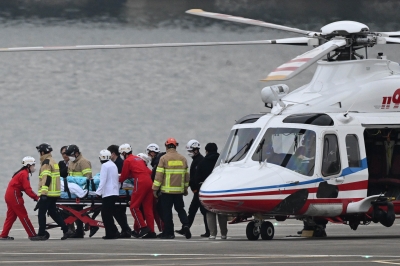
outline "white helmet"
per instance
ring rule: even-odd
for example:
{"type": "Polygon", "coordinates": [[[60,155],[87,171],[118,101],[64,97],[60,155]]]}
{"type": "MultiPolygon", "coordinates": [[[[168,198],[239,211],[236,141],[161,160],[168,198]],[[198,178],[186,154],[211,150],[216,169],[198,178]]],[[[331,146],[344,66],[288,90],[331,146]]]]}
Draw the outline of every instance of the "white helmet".
{"type": "Polygon", "coordinates": [[[197,140],[193,139],[189,141],[186,146],[186,150],[191,151],[194,149],[200,149],[200,144],[197,140]]]}
{"type": "Polygon", "coordinates": [[[101,150],[99,155],[99,159],[102,161],[107,161],[111,159],[111,152],[107,150],[101,150]]]}
{"type": "Polygon", "coordinates": [[[130,145],[126,143],[121,145],[120,145],[119,149],[119,153],[121,153],[122,155],[123,152],[128,153],[132,151],[132,149],[130,145]]]}
{"type": "Polygon", "coordinates": [[[152,143],[148,145],[146,149],[146,152],[149,153],[151,151],[158,153],[160,152],[160,149],[158,145],[154,143],[152,143]]]}
{"type": "Polygon", "coordinates": [[[22,161],[23,166],[26,166],[35,165],[35,160],[34,158],[30,156],[27,156],[23,158],[22,161]]]}
{"type": "Polygon", "coordinates": [[[136,155],[141,158],[146,164],[147,165],[151,162],[151,158],[147,155],[143,153],[140,153],[136,155]]]}

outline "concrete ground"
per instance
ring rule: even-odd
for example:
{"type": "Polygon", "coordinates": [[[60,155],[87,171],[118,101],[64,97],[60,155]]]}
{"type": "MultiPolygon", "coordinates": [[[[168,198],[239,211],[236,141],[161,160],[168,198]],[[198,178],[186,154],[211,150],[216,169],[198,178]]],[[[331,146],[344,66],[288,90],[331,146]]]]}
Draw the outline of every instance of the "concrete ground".
{"type": "MultiPolygon", "coordinates": [[[[302,223],[295,220],[288,220],[284,222],[271,221],[275,224],[275,236],[273,240],[267,241],[260,240],[254,241],[248,241],[245,235],[246,223],[233,225],[228,225],[228,240],[221,240],[219,236],[215,241],[199,237],[205,231],[199,213],[192,228],[193,237],[187,241],[183,236],[178,236],[172,240],[148,239],[133,239],[101,240],[104,232],[101,228],[93,238],[60,240],[61,232],[58,228],[49,230],[51,237],[48,241],[35,242],[28,240],[27,235],[18,220],[9,236],[15,237],[15,241],[0,241],[0,264],[11,265],[15,264],[56,265],[68,265],[72,264],[89,265],[236,265],[381,265],[400,265],[400,254],[399,250],[400,242],[399,222],[395,222],[391,228],[386,228],[379,224],[373,224],[366,226],[360,226],[357,231],[352,231],[347,225],[328,224],[327,229],[328,238],[304,238],[295,236],[297,231],[302,228],[302,223]]],[[[35,226],[37,228],[36,217],[31,217],[35,226]]],[[[179,230],[180,224],[176,219],[175,226],[179,230]]]]}

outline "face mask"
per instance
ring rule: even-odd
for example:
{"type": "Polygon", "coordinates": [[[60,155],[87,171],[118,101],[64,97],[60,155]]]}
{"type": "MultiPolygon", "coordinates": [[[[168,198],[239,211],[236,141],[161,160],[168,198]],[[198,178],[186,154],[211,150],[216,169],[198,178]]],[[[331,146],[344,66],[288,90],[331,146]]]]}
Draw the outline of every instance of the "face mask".
{"type": "Polygon", "coordinates": [[[123,154],[120,154],[121,159],[124,160],[125,160],[125,158],[123,154]]]}
{"type": "Polygon", "coordinates": [[[69,156],[69,160],[72,161],[74,161],[76,158],[72,156],[69,156]]]}
{"type": "Polygon", "coordinates": [[[35,165],[31,165],[30,168],[30,172],[33,173],[34,173],[36,169],[35,170],[35,165]]]}
{"type": "Polygon", "coordinates": [[[188,156],[193,157],[195,154],[192,152],[188,151],[187,155],[188,153],[188,156]]]}

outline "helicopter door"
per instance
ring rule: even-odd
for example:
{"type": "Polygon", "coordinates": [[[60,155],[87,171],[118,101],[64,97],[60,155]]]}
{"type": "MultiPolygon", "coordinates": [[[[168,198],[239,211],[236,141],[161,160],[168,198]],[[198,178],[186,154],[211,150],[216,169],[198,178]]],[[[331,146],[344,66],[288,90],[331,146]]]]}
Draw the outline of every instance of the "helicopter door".
{"type": "MultiPolygon", "coordinates": [[[[323,154],[321,172],[324,177],[334,176],[341,172],[341,168],[339,147],[337,135],[333,134],[326,134],[324,137],[323,150],[323,154]]],[[[318,188],[316,195],[317,198],[337,198],[339,192],[338,187],[334,184],[329,184],[327,180],[324,182],[320,182],[318,188]]]]}

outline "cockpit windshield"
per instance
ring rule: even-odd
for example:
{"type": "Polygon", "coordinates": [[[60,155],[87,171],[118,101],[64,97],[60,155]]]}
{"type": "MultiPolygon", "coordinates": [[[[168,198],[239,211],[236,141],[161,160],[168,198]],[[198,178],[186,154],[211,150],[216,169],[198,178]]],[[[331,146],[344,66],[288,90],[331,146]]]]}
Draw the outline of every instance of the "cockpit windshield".
{"type": "Polygon", "coordinates": [[[315,160],[316,144],[316,135],[314,131],[310,130],[295,128],[269,128],[260,142],[252,157],[252,160],[261,162],[265,160],[269,163],[278,165],[307,176],[312,176],[314,173],[315,160]]]}
{"type": "Polygon", "coordinates": [[[242,160],[246,155],[254,142],[260,131],[260,128],[241,128],[232,130],[224,147],[224,148],[216,165],[218,165],[222,162],[224,163],[228,163],[242,160]]]}

